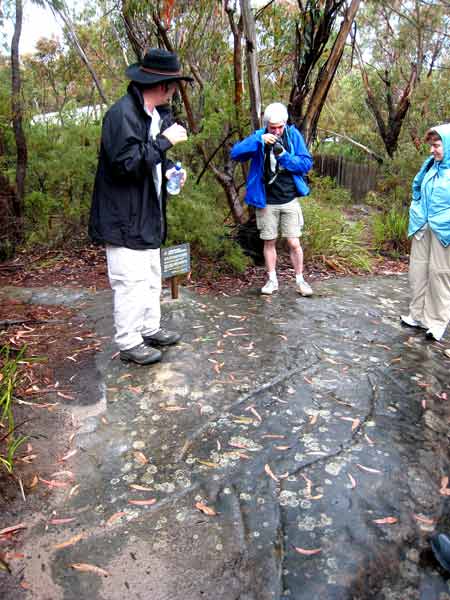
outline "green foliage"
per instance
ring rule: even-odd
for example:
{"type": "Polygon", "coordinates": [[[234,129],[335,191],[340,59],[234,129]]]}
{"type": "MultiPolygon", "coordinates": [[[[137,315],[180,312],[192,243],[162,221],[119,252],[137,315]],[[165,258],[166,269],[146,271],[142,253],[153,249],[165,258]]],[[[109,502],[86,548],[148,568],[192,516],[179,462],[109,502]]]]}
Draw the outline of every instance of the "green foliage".
{"type": "Polygon", "coordinates": [[[310,197],[302,202],[304,218],[307,225],[304,230],[303,245],[306,260],[321,260],[324,264],[366,271],[370,271],[371,265],[371,259],[363,239],[364,225],[360,223],[348,223],[340,210],[323,206],[316,200],[310,197]]]}
{"type": "Polygon", "coordinates": [[[353,199],[349,190],[337,185],[334,179],[330,177],[320,177],[312,173],[309,175],[310,181],[311,193],[310,197],[314,200],[317,200],[327,206],[346,205],[350,205],[354,203],[353,199]]]}
{"type": "Polygon", "coordinates": [[[220,262],[224,268],[228,267],[238,272],[242,272],[248,264],[248,260],[239,246],[232,240],[224,223],[226,215],[221,198],[222,193],[219,187],[211,180],[203,180],[198,186],[188,181],[181,194],[170,199],[168,209],[168,229],[169,233],[168,244],[190,242],[194,269],[197,256],[206,256],[216,261],[216,267],[220,262]]]}
{"type": "Polygon", "coordinates": [[[26,235],[28,243],[45,243],[54,242],[61,239],[68,233],[85,226],[90,205],[92,189],[97,160],[98,142],[100,135],[100,127],[98,123],[90,122],[79,124],[66,113],[64,117],[64,127],[55,124],[31,125],[28,132],[29,154],[29,166],[27,188],[31,191],[26,195],[25,202],[26,235]]]}
{"type": "Polygon", "coordinates": [[[13,410],[14,392],[19,380],[19,376],[18,365],[23,358],[27,347],[23,347],[14,357],[9,346],[5,345],[0,350],[0,459],[0,467],[2,467],[11,473],[14,467],[14,457],[17,450],[26,439],[26,437],[17,434],[13,410]]]}
{"type": "Polygon", "coordinates": [[[407,253],[409,247],[407,235],[408,227],[408,211],[392,207],[388,212],[375,215],[372,220],[373,238],[373,243],[374,249],[388,253],[395,257],[403,255],[407,253]]]}

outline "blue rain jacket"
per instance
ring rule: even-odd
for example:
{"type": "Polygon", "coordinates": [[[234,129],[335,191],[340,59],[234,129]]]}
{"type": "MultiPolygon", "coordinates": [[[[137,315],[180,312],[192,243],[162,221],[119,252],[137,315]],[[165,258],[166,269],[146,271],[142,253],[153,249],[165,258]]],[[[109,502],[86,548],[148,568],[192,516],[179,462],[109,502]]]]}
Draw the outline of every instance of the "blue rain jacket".
{"type": "MultiPolygon", "coordinates": [[[[264,181],[264,142],[261,136],[268,131],[263,128],[258,130],[240,142],[236,143],[231,150],[231,159],[241,162],[251,160],[250,168],[246,184],[246,193],[245,200],[247,204],[263,209],[266,205],[266,195],[264,181]]],[[[302,135],[295,126],[291,125],[285,127],[290,148],[277,158],[280,165],[292,173],[299,196],[305,196],[309,194],[309,188],[302,176],[310,170],[313,164],[313,160],[305,145],[302,135]]]]}
{"type": "Polygon", "coordinates": [[[444,153],[442,161],[435,161],[433,157],[427,159],[414,179],[412,186],[412,202],[410,206],[408,236],[412,236],[427,223],[444,247],[450,246],[450,123],[431,128],[440,135],[443,143],[444,153]]]}

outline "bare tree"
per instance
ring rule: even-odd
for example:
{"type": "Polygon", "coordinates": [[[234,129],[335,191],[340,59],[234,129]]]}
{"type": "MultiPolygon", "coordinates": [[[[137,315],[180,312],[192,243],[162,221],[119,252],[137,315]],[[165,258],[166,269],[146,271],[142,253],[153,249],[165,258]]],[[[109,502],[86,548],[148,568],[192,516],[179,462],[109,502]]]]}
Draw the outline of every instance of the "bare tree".
{"type": "Polygon", "coordinates": [[[302,0],[298,0],[299,10],[299,16],[296,26],[295,60],[294,81],[290,96],[290,113],[294,122],[303,133],[308,145],[314,139],[319,118],[332,82],[343,53],[345,43],[359,6],[361,0],[352,0],[350,6],[345,10],[343,20],[334,43],[324,63],[316,76],[317,66],[327,52],[337,19],[345,5],[344,0],[309,0],[304,4],[302,0]]]}
{"type": "Polygon", "coordinates": [[[19,51],[19,45],[22,28],[23,10],[22,0],[15,0],[15,23],[14,32],[11,45],[11,66],[12,88],[11,103],[13,127],[16,146],[16,167],[15,192],[12,197],[13,205],[13,213],[15,221],[15,242],[19,243],[23,241],[24,232],[23,227],[25,184],[27,165],[27,145],[22,123],[23,119],[23,112],[21,96],[21,81],[19,51]]]}

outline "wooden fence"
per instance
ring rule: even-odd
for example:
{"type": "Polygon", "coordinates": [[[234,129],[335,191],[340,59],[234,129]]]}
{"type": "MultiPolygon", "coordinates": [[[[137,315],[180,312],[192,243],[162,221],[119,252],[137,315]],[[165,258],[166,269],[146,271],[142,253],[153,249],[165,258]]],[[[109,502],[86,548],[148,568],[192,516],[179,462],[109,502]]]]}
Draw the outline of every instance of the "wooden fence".
{"type": "Polygon", "coordinates": [[[346,159],[341,156],[323,155],[314,155],[314,171],[321,176],[329,176],[335,179],[337,184],[349,190],[355,200],[361,200],[370,191],[376,189],[377,182],[379,174],[379,168],[377,164],[373,163],[357,163],[346,159]]]}

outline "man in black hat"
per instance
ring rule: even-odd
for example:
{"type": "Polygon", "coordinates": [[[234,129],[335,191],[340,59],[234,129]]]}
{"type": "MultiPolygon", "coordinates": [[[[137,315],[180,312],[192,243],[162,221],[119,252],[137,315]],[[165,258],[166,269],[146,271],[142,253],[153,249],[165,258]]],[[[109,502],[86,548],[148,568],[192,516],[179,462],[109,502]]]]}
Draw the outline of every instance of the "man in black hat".
{"type": "MultiPolygon", "coordinates": [[[[186,129],[174,121],[168,105],[180,80],[193,81],[190,77],[182,75],[176,54],[160,49],[151,49],[140,62],[127,67],[126,74],[131,81],[126,94],[107,111],[103,122],[100,153],[93,194],[89,227],[89,234],[93,242],[106,245],[109,282],[113,290],[115,337],[122,360],[143,364],[155,363],[163,357],[158,347],[173,345],[180,340],[180,335],[160,327],[161,312],[160,307],[161,282],[160,249],[166,238],[166,182],[175,167],[165,154],[171,147],[188,139],[186,129]]],[[[187,178],[183,171],[182,186],[187,178]]]]}

